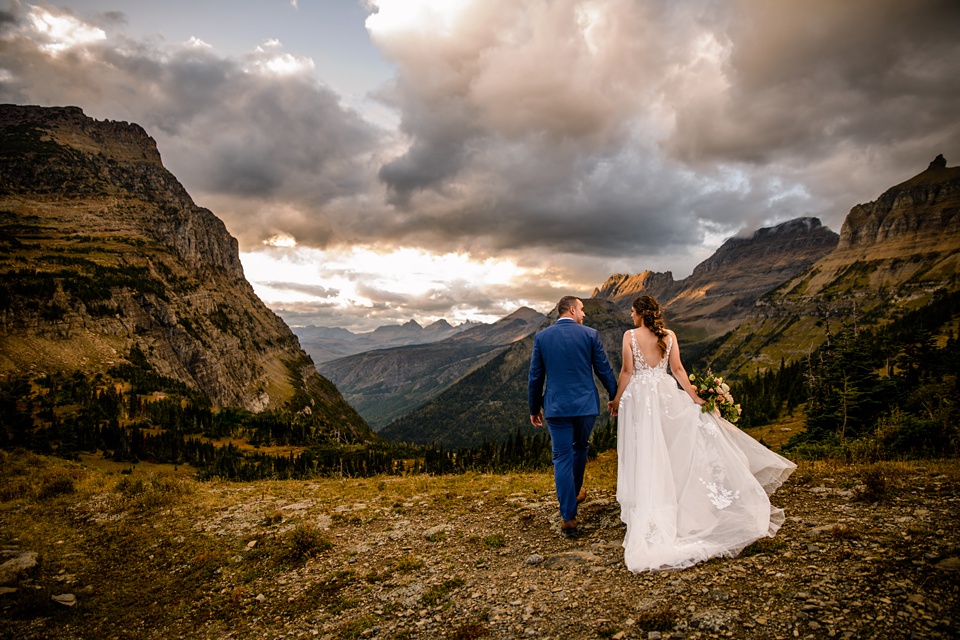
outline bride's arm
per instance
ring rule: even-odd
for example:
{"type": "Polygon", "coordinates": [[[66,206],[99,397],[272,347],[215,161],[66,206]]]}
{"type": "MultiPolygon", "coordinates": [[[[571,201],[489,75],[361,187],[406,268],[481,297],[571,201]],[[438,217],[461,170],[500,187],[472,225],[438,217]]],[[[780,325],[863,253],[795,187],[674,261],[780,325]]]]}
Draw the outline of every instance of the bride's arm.
{"type": "Polygon", "coordinates": [[[630,331],[624,332],[622,347],[622,366],[618,381],[618,385],[617,392],[613,400],[608,402],[608,409],[611,416],[617,416],[619,404],[623,393],[630,380],[633,373],[633,356],[630,335],[630,331]]]}
{"type": "Polygon", "coordinates": [[[702,405],[705,401],[699,397],[696,390],[691,383],[681,361],[679,345],[675,333],[671,330],[669,332],[673,340],[673,347],[670,353],[669,363],[672,374],[686,393],[691,397],[696,404],[702,405]]]}

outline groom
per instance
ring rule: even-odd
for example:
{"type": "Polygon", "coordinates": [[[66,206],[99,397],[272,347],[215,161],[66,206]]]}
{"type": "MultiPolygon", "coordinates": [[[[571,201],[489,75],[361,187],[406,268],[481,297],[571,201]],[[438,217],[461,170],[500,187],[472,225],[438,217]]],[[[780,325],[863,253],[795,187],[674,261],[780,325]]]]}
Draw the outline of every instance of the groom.
{"type": "Polygon", "coordinates": [[[596,330],[582,325],[585,317],[582,300],[573,296],[564,296],[558,304],[559,319],[555,324],[540,332],[535,337],[529,373],[528,394],[531,424],[541,428],[545,416],[551,438],[556,489],[562,518],[561,532],[569,538],[577,534],[577,498],[582,486],[591,432],[599,412],[600,405],[593,374],[597,375],[612,399],[616,394],[618,380],[610,366],[596,330]]]}

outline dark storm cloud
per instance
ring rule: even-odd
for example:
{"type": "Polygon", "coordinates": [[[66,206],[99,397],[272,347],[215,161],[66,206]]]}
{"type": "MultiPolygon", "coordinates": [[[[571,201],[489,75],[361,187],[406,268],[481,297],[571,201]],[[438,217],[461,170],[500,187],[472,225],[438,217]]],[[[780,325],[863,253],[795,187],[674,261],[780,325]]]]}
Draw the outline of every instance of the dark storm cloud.
{"type": "MultiPolygon", "coordinates": [[[[383,132],[340,104],[338,95],[315,80],[311,61],[286,53],[278,42],[268,42],[241,59],[221,57],[199,40],[158,50],[154,46],[121,38],[93,40],[64,46],[60,52],[49,49],[50,37],[32,29],[28,14],[39,9],[17,4],[0,53],[0,101],[82,106],[89,117],[134,120],[155,137],[166,164],[202,204],[213,202],[225,207],[217,212],[240,239],[254,245],[278,231],[269,225],[270,219],[285,219],[290,229],[278,229],[321,245],[330,239],[332,225],[319,210],[330,201],[365,194],[376,179],[372,157],[382,143],[383,132]]],[[[96,29],[65,11],[49,9],[50,16],[74,21],[79,28],[96,29]]],[[[117,22],[121,17],[112,15],[103,19],[117,22]]]]}
{"type": "MultiPolygon", "coordinates": [[[[934,133],[956,141],[958,126],[956,108],[960,87],[955,62],[960,54],[960,4],[949,0],[852,0],[845,2],[814,1],[769,3],[762,0],[742,0],[736,3],[727,36],[732,42],[726,73],[732,87],[712,102],[694,101],[678,105],[678,127],[670,145],[682,156],[695,161],[736,160],[753,163],[776,162],[779,158],[816,159],[830,155],[837,147],[846,144],[898,153],[901,146],[934,133]]],[[[931,155],[929,147],[921,157],[931,155]]]]}
{"type": "Polygon", "coordinates": [[[392,238],[417,237],[440,246],[454,246],[468,236],[474,248],[607,255],[637,254],[639,271],[644,256],[690,252],[707,232],[730,234],[803,215],[818,215],[837,230],[850,207],[923,170],[935,154],[960,155],[960,121],[956,117],[960,85],[954,62],[960,58],[960,5],[949,0],[828,2],[744,0],[735,3],[604,0],[593,2],[520,3],[497,0],[472,4],[448,20],[439,11],[414,24],[395,19],[403,3],[379,0],[380,14],[367,21],[372,38],[398,67],[398,80],[384,98],[400,109],[410,149],[387,164],[379,176],[407,210],[420,214],[390,217],[384,231],[392,238]]]}

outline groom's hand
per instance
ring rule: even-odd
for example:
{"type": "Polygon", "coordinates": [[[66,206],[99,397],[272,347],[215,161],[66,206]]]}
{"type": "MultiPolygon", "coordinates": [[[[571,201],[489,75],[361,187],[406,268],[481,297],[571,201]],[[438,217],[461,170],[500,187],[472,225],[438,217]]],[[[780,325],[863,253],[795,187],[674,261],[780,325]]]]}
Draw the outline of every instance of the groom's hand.
{"type": "Polygon", "coordinates": [[[531,415],[530,417],[532,425],[536,427],[543,427],[543,413],[542,409],[539,413],[531,415]]]}

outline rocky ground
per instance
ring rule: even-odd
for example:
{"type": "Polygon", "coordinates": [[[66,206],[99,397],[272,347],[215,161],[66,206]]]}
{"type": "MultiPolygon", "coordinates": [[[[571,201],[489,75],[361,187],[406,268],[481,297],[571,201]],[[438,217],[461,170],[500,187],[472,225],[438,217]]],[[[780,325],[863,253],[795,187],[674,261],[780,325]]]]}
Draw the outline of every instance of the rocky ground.
{"type": "Polygon", "coordinates": [[[716,559],[682,571],[633,574],[623,567],[621,543],[624,533],[614,495],[615,455],[605,454],[588,468],[589,495],[581,510],[583,536],[572,540],[562,537],[548,473],[272,482],[244,484],[205,482],[155,474],[120,476],[64,463],[35,463],[47,483],[33,493],[15,490],[21,476],[7,475],[0,505],[0,542],[8,559],[36,553],[36,564],[6,576],[0,603],[0,638],[461,638],[950,638],[960,636],[960,466],[954,461],[856,466],[805,462],[773,499],[788,515],[778,536],[761,540],[733,559],[716,559]],[[59,494],[48,487],[59,475],[73,478],[74,490],[59,494]]]}

